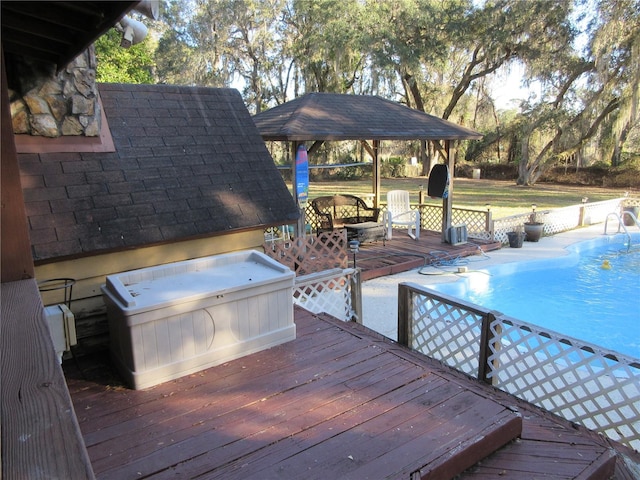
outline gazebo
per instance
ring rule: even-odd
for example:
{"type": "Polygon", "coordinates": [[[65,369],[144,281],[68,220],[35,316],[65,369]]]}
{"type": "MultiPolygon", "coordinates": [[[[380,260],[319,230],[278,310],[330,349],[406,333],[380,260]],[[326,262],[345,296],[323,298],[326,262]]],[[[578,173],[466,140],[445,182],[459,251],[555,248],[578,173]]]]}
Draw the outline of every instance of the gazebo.
{"type": "MultiPolygon", "coordinates": [[[[359,140],[372,158],[374,205],[380,205],[380,161],[378,155],[381,140],[418,140],[431,142],[444,160],[450,172],[454,170],[454,159],[450,154],[452,141],[481,139],[483,135],[473,130],[377,96],[325,93],[310,93],[255,115],[253,119],[264,141],[291,141],[293,159],[300,143],[314,142],[308,150],[310,154],[325,141],[359,140]]],[[[442,239],[446,242],[446,231],[451,225],[453,183],[449,183],[449,195],[443,199],[442,239]]],[[[292,164],[294,186],[297,178],[295,160],[292,164]]]]}

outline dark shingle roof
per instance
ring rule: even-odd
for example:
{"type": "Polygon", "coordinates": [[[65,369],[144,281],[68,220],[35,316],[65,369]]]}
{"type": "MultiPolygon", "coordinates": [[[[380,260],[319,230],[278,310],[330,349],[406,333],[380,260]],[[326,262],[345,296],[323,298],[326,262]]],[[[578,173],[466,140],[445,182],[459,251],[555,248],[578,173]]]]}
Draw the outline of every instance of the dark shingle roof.
{"type": "Polygon", "coordinates": [[[70,153],[20,154],[19,158],[34,259],[40,261],[62,257],[87,255],[101,251],[135,247],[212,235],[224,232],[292,222],[298,218],[298,211],[237,90],[153,85],[124,85],[107,84],[98,86],[116,149],[114,153],[70,153]]]}
{"type": "Polygon", "coordinates": [[[375,96],[325,93],[311,93],[255,115],[254,121],[264,139],[276,141],[281,140],[297,141],[318,140],[338,141],[343,140],[450,140],[479,139],[483,136],[475,131],[400,104],[375,96]]]}

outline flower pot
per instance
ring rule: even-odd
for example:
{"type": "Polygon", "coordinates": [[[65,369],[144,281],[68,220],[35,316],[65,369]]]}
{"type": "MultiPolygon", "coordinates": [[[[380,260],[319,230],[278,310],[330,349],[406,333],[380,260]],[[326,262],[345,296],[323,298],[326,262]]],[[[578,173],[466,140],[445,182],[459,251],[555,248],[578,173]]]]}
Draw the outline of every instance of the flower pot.
{"type": "Polygon", "coordinates": [[[509,242],[509,246],[512,248],[521,248],[523,245],[523,241],[525,236],[525,232],[508,232],[507,234],[509,242]]]}
{"type": "MultiPolygon", "coordinates": [[[[640,211],[640,207],[636,206],[626,206],[628,207],[623,207],[623,212],[629,212],[633,214],[636,218],[637,220],[640,211]]],[[[630,215],[623,215],[623,222],[625,226],[634,226],[635,224],[634,220],[633,219],[630,215]]]]}
{"type": "Polygon", "coordinates": [[[529,222],[524,224],[524,229],[526,236],[526,241],[533,242],[538,242],[543,233],[543,229],[544,223],[537,223],[529,222]]]}

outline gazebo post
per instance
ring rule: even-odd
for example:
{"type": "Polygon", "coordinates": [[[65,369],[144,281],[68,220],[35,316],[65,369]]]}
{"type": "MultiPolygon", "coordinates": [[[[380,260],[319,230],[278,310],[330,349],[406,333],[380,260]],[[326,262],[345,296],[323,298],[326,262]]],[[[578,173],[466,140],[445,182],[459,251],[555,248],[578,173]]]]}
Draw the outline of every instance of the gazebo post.
{"type": "Polygon", "coordinates": [[[372,176],[374,200],[373,201],[373,207],[378,208],[380,204],[380,194],[381,186],[380,171],[379,150],[380,140],[373,140],[373,150],[372,154],[373,160],[373,169],[372,176]]]}
{"type": "Polygon", "coordinates": [[[449,178],[448,193],[445,199],[443,197],[442,231],[441,237],[442,243],[446,243],[448,239],[447,237],[447,233],[452,223],[452,201],[453,185],[454,159],[450,151],[450,140],[445,140],[444,151],[445,149],[445,161],[447,162],[449,171],[449,178]]]}

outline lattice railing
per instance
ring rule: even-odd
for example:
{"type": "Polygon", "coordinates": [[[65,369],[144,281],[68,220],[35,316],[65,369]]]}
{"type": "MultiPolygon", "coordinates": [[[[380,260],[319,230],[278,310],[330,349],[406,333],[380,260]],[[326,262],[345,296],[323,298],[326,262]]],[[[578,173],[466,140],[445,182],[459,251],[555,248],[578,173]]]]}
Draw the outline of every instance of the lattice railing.
{"type": "MultiPolygon", "coordinates": [[[[579,204],[562,208],[536,212],[537,217],[544,222],[543,235],[551,235],[572,229],[580,226],[601,223],[605,221],[607,214],[620,211],[621,203],[626,199],[619,198],[605,201],[579,204]]],[[[493,223],[494,238],[504,244],[508,244],[507,232],[516,231],[529,221],[531,212],[495,219],[493,223]]]]}
{"type": "Polygon", "coordinates": [[[341,229],[330,232],[324,232],[318,235],[308,235],[304,237],[298,237],[291,239],[279,239],[264,242],[263,248],[266,254],[280,263],[287,266],[298,275],[303,275],[335,268],[347,268],[348,261],[346,229],[341,229]]]}
{"type": "Polygon", "coordinates": [[[321,227],[320,219],[317,215],[312,207],[310,201],[304,209],[305,221],[308,226],[309,231],[315,234],[315,233],[319,231],[321,227]]]}
{"type": "Polygon", "coordinates": [[[360,277],[357,270],[347,268],[348,261],[346,245],[346,230],[342,229],[298,238],[280,238],[268,239],[263,246],[266,254],[280,263],[288,267],[296,273],[296,280],[293,295],[294,303],[314,313],[324,312],[346,321],[362,322],[362,307],[360,277]]]}
{"type": "Polygon", "coordinates": [[[443,301],[432,296],[411,295],[412,327],[408,333],[409,337],[409,345],[413,348],[469,375],[478,376],[479,343],[477,339],[480,335],[482,323],[482,314],[465,307],[455,300],[443,301]]]}
{"type": "Polygon", "coordinates": [[[483,211],[477,210],[454,208],[452,211],[452,225],[459,225],[463,224],[467,226],[467,232],[469,237],[480,238],[487,240],[492,239],[492,227],[491,212],[487,210],[483,211]]]}
{"type": "Polygon", "coordinates": [[[585,223],[597,224],[605,222],[608,214],[614,212],[619,212],[623,206],[639,202],[640,204],[640,198],[635,199],[631,198],[620,198],[606,201],[590,203],[585,204],[585,223]]]}
{"type": "Polygon", "coordinates": [[[421,227],[423,229],[433,231],[442,231],[442,206],[420,205],[418,209],[420,213],[421,227]]]}
{"type": "MultiPolygon", "coordinates": [[[[470,237],[487,239],[491,239],[490,223],[490,212],[486,211],[468,209],[452,208],[452,225],[466,224],[467,228],[467,232],[470,237]]],[[[442,206],[422,204],[418,205],[410,205],[411,210],[418,210],[420,214],[421,229],[433,231],[442,231],[442,206]]],[[[387,211],[386,204],[381,204],[381,218],[387,211]]]]}
{"type": "MultiPolygon", "coordinates": [[[[622,206],[633,206],[640,205],[640,199],[624,197],[599,202],[583,203],[571,206],[537,212],[537,216],[544,222],[543,235],[551,235],[585,225],[603,223],[609,213],[614,212],[619,213],[622,206]]],[[[463,224],[467,226],[467,232],[469,237],[489,240],[494,239],[508,245],[507,232],[515,231],[522,227],[524,223],[529,221],[531,212],[514,215],[493,220],[489,211],[452,208],[452,225],[463,224]]],[[[442,231],[442,206],[422,204],[418,205],[412,204],[410,209],[419,210],[421,217],[421,229],[435,231],[442,231]]],[[[312,209],[309,205],[305,211],[307,223],[311,231],[318,231],[318,221],[312,209]]],[[[380,220],[386,212],[386,204],[381,204],[380,220]]]]}
{"type": "Polygon", "coordinates": [[[591,429],[601,432],[614,439],[638,448],[640,444],[640,360],[630,358],[551,331],[543,330],[533,325],[506,317],[499,317],[490,322],[491,340],[489,344],[490,353],[488,361],[492,368],[488,376],[496,387],[591,429]]]}
{"type": "Polygon", "coordinates": [[[567,336],[526,323],[412,283],[400,283],[398,294],[398,338],[399,342],[491,384],[509,393],[608,436],[635,449],[640,448],[640,361],[567,336]]]}
{"type": "Polygon", "coordinates": [[[350,269],[334,269],[298,277],[296,279],[293,295],[295,304],[300,306],[313,313],[319,313],[324,312],[345,321],[356,321],[361,323],[361,308],[359,308],[355,299],[359,297],[359,291],[360,285],[356,270],[350,269]]]}
{"type": "Polygon", "coordinates": [[[580,224],[580,212],[582,207],[578,205],[577,205],[546,211],[543,217],[544,224],[544,235],[551,235],[577,228],[580,224]]]}

